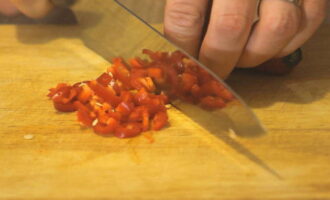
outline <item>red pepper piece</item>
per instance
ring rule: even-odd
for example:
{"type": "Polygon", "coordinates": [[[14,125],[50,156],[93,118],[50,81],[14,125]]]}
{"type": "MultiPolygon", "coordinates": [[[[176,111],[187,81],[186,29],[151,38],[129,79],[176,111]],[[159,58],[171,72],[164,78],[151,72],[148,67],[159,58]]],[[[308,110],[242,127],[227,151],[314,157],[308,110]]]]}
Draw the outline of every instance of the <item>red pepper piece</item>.
{"type": "Polygon", "coordinates": [[[152,130],[159,130],[161,129],[167,124],[168,120],[168,116],[166,112],[162,111],[156,114],[152,120],[152,130]]]}
{"type": "Polygon", "coordinates": [[[149,77],[144,77],[146,78],[140,78],[139,81],[144,88],[147,88],[145,89],[149,92],[154,92],[156,88],[154,82],[153,84],[153,80],[149,77]]]}
{"type": "Polygon", "coordinates": [[[142,122],[143,120],[143,114],[144,110],[146,110],[148,109],[144,106],[138,106],[137,108],[136,106],[130,114],[128,118],[128,121],[131,122],[142,122]]]}
{"type": "Polygon", "coordinates": [[[122,82],[123,83],[123,87],[127,89],[130,89],[130,73],[128,69],[126,64],[124,63],[123,59],[119,58],[115,58],[114,60],[113,58],[113,64],[114,74],[118,80],[122,82]]]}
{"type": "Polygon", "coordinates": [[[130,122],[118,126],[115,131],[114,135],[119,138],[126,138],[133,137],[139,135],[142,131],[142,127],[141,123],[130,122]]]}
{"type": "Polygon", "coordinates": [[[184,59],[188,57],[180,51],[176,51],[172,53],[171,54],[171,60],[175,63],[183,62],[184,59]]]}
{"type": "Polygon", "coordinates": [[[134,101],[136,105],[144,105],[149,103],[150,99],[149,94],[146,90],[145,88],[141,88],[138,92],[139,93],[136,93],[134,97],[134,101]]]}
{"type": "Polygon", "coordinates": [[[209,96],[202,98],[200,102],[200,105],[205,109],[211,110],[218,109],[225,107],[226,105],[222,98],[220,97],[216,97],[209,96]]]}
{"type": "Polygon", "coordinates": [[[125,117],[124,117],[122,113],[118,112],[111,112],[107,114],[109,115],[108,116],[113,118],[120,122],[125,121],[123,120],[127,118],[125,117]]]}
{"type": "Polygon", "coordinates": [[[170,103],[169,102],[169,98],[165,95],[162,93],[163,94],[156,95],[150,94],[150,96],[149,94],[150,98],[154,98],[158,99],[161,103],[163,105],[170,103]]]}
{"type": "Polygon", "coordinates": [[[167,79],[167,80],[172,87],[178,85],[178,74],[176,70],[171,66],[166,66],[166,70],[165,71],[167,79]]]}
{"type": "Polygon", "coordinates": [[[146,69],[137,69],[133,68],[131,71],[130,78],[132,79],[137,78],[144,77],[148,76],[148,73],[146,69]]]}
{"type": "Polygon", "coordinates": [[[96,79],[97,82],[102,85],[102,86],[107,87],[109,84],[113,79],[108,73],[104,73],[96,79]]]}
{"type": "Polygon", "coordinates": [[[147,69],[148,76],[155,79],[159,80],[164,78],[164,74],[162,69],[157,67],[151,67],[147,69]]]}
{"type": "Polygon", "coordinates": [[[49,92],[47,96],[51,98],[61,89],[68,87],[69,85],[64,83],[60,83],[54,88],[49,89],[49,92]]]}
{"type": "Polygon", "coordinates": [[[197,77],[199,76],[199,69],[198,71],[199,67],[198,64],[194,61],[187,58],[184,58],[182,62],[183,62],[185,67],[184,71],[185,73],[189,73],[197,77]]]}
{"type": "Polygon", "coordinates": [[[166,111],[166,108],[164,104],[161,99],[156,98],[152,98],[154,99],[150,99],[149,103],[145,105],[147,108],[150,115],[150,116],[154,116],[157,112],[162,111],[166,111]]]}
{"type": "Polygon", "coordinates": [[[117,120],[113,118],[109,118],[107,121],[107,124],[98,123],[94,126],[93,127],[94,132],[97,133],[104,135],[106,135],[114,133],[114,132],[118,126],[119,124],[117,120]]]}
{"type": "Polygon", "coordinates": [[[132,112],[134,108],[134,104],[130,102],[122,102],[116,107],[115,111],[118,112],[124,116],[127,116],[132,112]]]}
{"type": "Polygon", "coordinates": [[[76,89],[71,86],[67,86],[67,87],[60,88],[52,97],[52,100],[57,103],[66,104],[73,100],[77,95],[78,94],[76,89]]]}
{"type": "Polygon", "coordinates": [[[122,102],[126,102],[130,103],[133,102],[133,98],[134,98],[132,93],[129,91],[122,91],[120,97],[120,98],[122,102]]]}
{"type": "Polygon", "coordinates": [[[132,78],[131,81],[131,85],[133,88],[138,90],[144,88],[149,92],[154,92],[156,88],[151,78],[149,77],[139,77],[135,78],[132,78]]]}
{"type": "Polygon", "coordinates": [[[217,81],[213,80],[210,81],[206,83],[202,86],[202,92],[203,92],[205,96],[211,95],[212,96],[220,97],[227,101],[231,101],[234,97],[224,86],[220,85],[217,81]]]}
{"type": "Polygon", "coordinates": [[[227,89],[225,87],[221,94],[221,97],[227,101],[228,102],[234,100],[235,99],[234,95],[227,89]]]}
{"type": "Polygon", "coordinates": [[[118,81],[117,81],[115,82],[114,83],[112,87],[116,95],[120,94],[122,90],[123,92],[124,88],[122,87],[122,83],[118,81]]]}
{"type": "Polygon", "coordinates": [[[142,53],[143,51],[143,55],[144,54],[148,55],[151,59],[156,61],[163,60],[167,57],[168,57],[168,53],[164,52],[154,52],[148,49],[143,49],[142,53]]]}
{"type": "Polygon", "coordinates": [[[198,84],[194,84],[191,89],[191,92],[190,92],[195,99],[198,99],[202,97],[202,91],[200,87],[199,88],[198,84]]]}
{"type": "Polygon", "coordinates": [[[144,109],[142,112],[142,130],[145,131],[149,130],[149,119],[150,115],[147,109],[144,109]]]}
{"type": "Polygon", "coordinates": [[[92,97],[93,96],[93,92],[90,88],[89,86],[85,85],[84,86],[83,84],[82,89],[78,96],[78,100],[83,103],[87,103],[92,97]]]}
{"type": "Polygon", "coordinates": [[[139,58],[134,58],[129,60],[130,65],[134,68],[144,68],[144,64],[142,60],[139,58]]]}
{"type": "Polygon", "coordinates": [[[191,74],[187,73],[183,73],[181,76],[182,84],[182,86],[181,86],[184,92],[188,92],[192,89],[193,85],[197,84],[198,79],[197,78],[197,77],[191,74]]]}
{"type": "Polygon", "coordinates": [[[117,80],[118,79],[115,72],[114,66],[113,65],[109,67],[108,66],[106,73],[108,73],[112,78],[117,80]]]}
{"type": "Polygon", "coordinates": [[[103,99],[107,102],[114,107],[115,107],[119,104],[120,100],[121,99],[117,96],[115,94],[114,90],[113,90],[109,87],[105,87],[100,84],[96,81],[92,81],[89,83],[89,87],[93,90],[95,94],[103,99]]]}
{"type": "Polygon", "coordinates": [[[75,99],[78,94],[78,89],[66,84],[60,83],[62,84],[58,84],[56,88],[52,88],[49,93],[48,96],[49,97],[53,100],[53,104],[56,110],[63,112],[72,112],[76,110],[73,104],[74,99],[75,99]]]}
{"type": "Polygon", "coordinates": [[[85,105],[78,101],[76,101],[75,100],[74,105],[77,110],[77,115],[78,121],[82,123],[84,125],[88,127],[91,127],[93,122],[96,119],[91,116],[91,112],[85,105]]]}
{"type": "Polygon", "coordinates": [[[105,124],[106,124],[110,117],[110,113],[112,112],[112,108],[111,105],[107,104],[108,103],[104,103],[102,104],[98,103],[94,105],[93,104],[93,109],[97,116],[99,122],[105,124]]]}
{"type": "Polygon", "coordinates": [[[199,81],[202,85],[203,84],[207,82],[209,82],[209,81],[214,79],[207,71],[199,67],[198,69],[198,73],[199,77],[198,75],[199,81]]]}
{"type": "Polygon", "coordinates": [[[76,111],[76,109],[74,105],[72,104],[74,103],[67,103],[65,104],[57,102],[53,102],[54,108],[59,111],[62,112],[72,112],[76,111]]]}

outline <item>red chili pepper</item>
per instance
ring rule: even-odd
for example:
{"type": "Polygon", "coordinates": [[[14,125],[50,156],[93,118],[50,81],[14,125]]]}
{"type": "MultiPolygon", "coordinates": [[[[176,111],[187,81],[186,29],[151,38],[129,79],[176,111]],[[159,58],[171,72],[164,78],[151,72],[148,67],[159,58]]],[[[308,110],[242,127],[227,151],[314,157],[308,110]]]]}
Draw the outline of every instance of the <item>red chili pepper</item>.
{"type": "Polygon", "coordinates": [[[222,108],[226,106],[226,105],[222,98],[220,97],[216,97],[209,96],[202,98],[200,103],[203,108],[212,110],[215,109],[222,108]]]}
{"type": "Polygon", "coordinates": [[[164,76],[163,71],[161,68],[155,67],[151,67],[147,69],[148,76],[157,80],[163,79],[164,76]]]}
{"type": "Polygon", "coordinates": [[[129,123],[123,124],[118,126],[115,131],[114,135],[119,138],[126,138],[133,137],[139,135],[142,131],[142,127],[141,123],[137,123],[131,122],[129,123]]]}
{"type": "Polygon", "coordinates": [[[54,88],[50,89],[48,96],[53,102],[56,109],[63,112],[68,112],[77,111],[77,117],[79,122],[86,126],[93,128],[94,132],[104,135],[113,135],[120,138],[132,137],[138,135],[143,131],[154,130],[160,130],[168,124],[168,119],[167,110],[165,106],[170,100],[177,99],[199,105],[204,108],[212,110],[222,108],[229,102],[235,99],[233,95],[204,70],[199,67],[196,63],[185,55],[178,51],[172,53],[164,52],[155,52],[148,50],[143,50],[143,53],[149,56],[151,60],[144,60],[140,58],[136,58],[130,59],[128,64],[121,58],[117,58],[113,59],[113,65],[107,69],[107,72],[100,75],[96,80],[79,82],[72,85],[61,83],[54,88]]]}
{"type": "Polygon", "coordinates": [[[185,92],[189,92],[195,84],[197,84],[198,79],[197,78],[197,77],[191,74],[187,73],[183,73],[181,76],[181,82],[182,80],[181,86],[183,91],[185,92]]]}
{"type": "Polygon", "coordinates": [[[72,112],[76,111],[75,107],[72,103],[68,103],[64,104],[63,103],[53,102],[54,108],[59,111],[62,112],[72,112]]]}
{"type": "Polygon", "coordinates": [[[136,106],[130,114],[128,118],[128,121],[131,122],[142,122],[143,120],[143,112],[148,110],[147,109],[145,106],[137,106],[137,108],[136,106]]]}
{"type": "Polygon", "coordinates": [[[166,125],[168,121],[168,117],[166,112],[164,111],[160,112],[158,112],[154,117],[152,121],[152,129],[155,130],[159,130],[161,129],[166,125]]]}
{"type": "Polygon", "coordinates": [[[89,86],[85,85],[84,86],[83,84],[82,89],[79,94],[78,96],[78,100],[83,103],[87,103],[92,97],[93,96],[93,92],[90,88],[89,86]]]}
{"type": "Polygon", "coordinates": [[[130,65],[134,68],[144,68],[144,64],[142,60],[139,58],[134,58],[129,60],[130,65]]]}
{"type": "Polygon", "coordinates": [[[145,131],[149,130],[149,121],[150,121],[149,119],[150,115],[147,109],[143,109],[142,112],[142,130],[145,131]]]}
{"type": "Polygon", "coordinates": [[[105,87],[109,85],[109,84],[113,79],[108,73],[104,73],[95,80],[100,84],[105,87]]]}
{"type": "Polygon", "coordinates": [[[100,84],[96,81],[92,81],[89,83],[89,87],[94,91],[96,95],[100,97],[113,106],[117,106],[120,102],[120,98],[117,96],[116,95],[114,91],[111,87],[105,87],[100,84]]]}
{"type": "Polygon", "coordinates": [[[130,102],[123,102],[125,101],[121,102],[116,108],[115,111],[118,112],[124,116],[128,116],[133,110],[134,108],[134,104],[130,102]]]}
{"type": "Polygon", "coordinates": [[[96,119],[91,116],[91,111],[84,105],[81,102],[77,101],[73,103],[75,104],[74,105],[77,110],[77,115],[78,121],[82,123],[84,125],[88,127],[91,127],[93,122],[96,119]]]}
{"type": "Polygon", "coordinates": [[[48,95],[47,96],[51,98],[53,100],[53,104],[56,110],[63,112],[73,112],[76,110],[73,104],[74,99],[76,98],[78,94],[77,89],[69,85],[62,83],[61,83],[56,86],[56,87],[49,90],[50,91],[48,95]]]}
{"type": "Polygon", "coordinates": [[[122,82],[125,89],[129,90],[130,88],[130,73],[128,69],[126,64],[124,63],[123,59],[119,58],[117,58],[113,59],[114,76],[120,81],[122,82]]]}
{"type": "Polygon", "coordinates": [[[112,134],[113,134],[116,129],[119,125],[118,121],[117,120],[113,118],[110,118],[108,119],[106,124],[98,123],[94,126],[93,125],[93,130],[97,133],[105,135],[112,134]]]}
{"type": "Polygon", "coordinates": [[[68,85],[64,83],[60,83],[54,88],[49,89],[49,92],[47,96],[51,98],[57,93],[60,89],[68,87],[68,85]]]}
{"type": "Polygon", "coordinates": [[[134,99],[134,100],[137,105],[144,105],[149,103],[150,99],[149,94],[146,90],[147,89],[143,88],[139,90],[138,93],[135,94],[134,99]]]}

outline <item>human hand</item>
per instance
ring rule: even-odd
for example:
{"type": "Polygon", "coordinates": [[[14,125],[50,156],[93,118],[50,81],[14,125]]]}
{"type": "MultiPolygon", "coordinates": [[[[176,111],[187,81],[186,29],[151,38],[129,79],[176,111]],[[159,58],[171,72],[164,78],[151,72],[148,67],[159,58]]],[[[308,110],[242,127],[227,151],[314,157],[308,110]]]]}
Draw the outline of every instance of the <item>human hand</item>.
{"type": "Polygon", "coordinates": [[[29,17],[34,18],[40,18],[46,15],[54,6],[49,0],[0,0],[0,14],[3,14],[9,16],[14,16],[20,13],[22,13],[29,17]]]}
{"type": "Polygon", "coordinates": [[[167,0],[165,12],[164,32],[167,37],[175,43],[191,54],[199,58],[201,62],[208,66],[219,75],[224,78],[228,76],[235,66],[244,67],[255,67],[273,58],[279,58],[290,54],[300,47],[310,38],[320,25],[325,18],[326,14],[326,4],[328,0],[303,0],[300,6],[296,5],[288,0],[261,0],[259,7],[259,20],[256,24],[254,22],[258,7],[258,0],[213,0],[210,15],[208,11],[210,0],[167,0]],[[208,17],[210,18],[205,37],[203,38],[203,29],[208,17]]]}

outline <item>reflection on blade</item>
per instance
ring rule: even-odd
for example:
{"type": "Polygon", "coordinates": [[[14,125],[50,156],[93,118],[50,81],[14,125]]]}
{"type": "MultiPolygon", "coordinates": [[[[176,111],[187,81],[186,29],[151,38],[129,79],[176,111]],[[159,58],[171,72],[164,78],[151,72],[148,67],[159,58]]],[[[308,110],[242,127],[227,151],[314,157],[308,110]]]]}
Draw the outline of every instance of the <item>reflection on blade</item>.
{"type": "Polygon", "coordinates": [[[232,92],[227,85],[206,68],[191,57],[183,54],[181,50],[171,43],[124,7],[112,0],[97,0],[93,1],[81,0],[73,8],[78,19],[81,30],[81,37],[87,46],[108,60],[114,57],[120,56],[128,58],[129,57],[141,56],[141,49],[150,49],[149,55],[153,64],[163,69],[166,77],[165,83],[159,84],[173,99],[172,104],[180,110],[212,133],[234,130],[239,136],[257,136],[266,132],[253,113],[243,102],[239,97],[232,92]],[[192,81],[187,85],[185,80],[192,81]],[[171,53],[159,53],[161,52],[173,52],[171,53]]]}

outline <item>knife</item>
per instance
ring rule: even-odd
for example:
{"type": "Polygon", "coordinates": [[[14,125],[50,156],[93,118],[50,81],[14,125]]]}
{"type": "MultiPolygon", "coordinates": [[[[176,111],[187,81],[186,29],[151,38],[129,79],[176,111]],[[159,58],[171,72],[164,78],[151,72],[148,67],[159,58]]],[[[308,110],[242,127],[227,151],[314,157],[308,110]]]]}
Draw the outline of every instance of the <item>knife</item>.
{"type": "MultiPolygon", "coordinates": [[[[197,63],[204,70],[212,76],[218,83],[226,88],[235,96],[235,100],[228,106],[224,108],[213,110],[206,110],[198,106],[179,99],[172,102],[172,104],[183,113],[195,121],[205,129],[213,133],[234,131],[237,135],[247,137],[255,137],[266,133],[265,129],[254,114],[237,94],[232,90],[217,76],[207,68],[174,44],[173,44],[122,4],[116,0],[79,0],[72,8],[78,21],[80,36],[85,45],[92,50],[105,59],[110,61],[114,57],[119,57],[129,58],[141,56],[141,49],[149,49],[155,51],[161,51],[172,52],[178,50],[182,52],[197,63]]],[[[170,87],[176,87],[174,84],[170,87]]]]}

